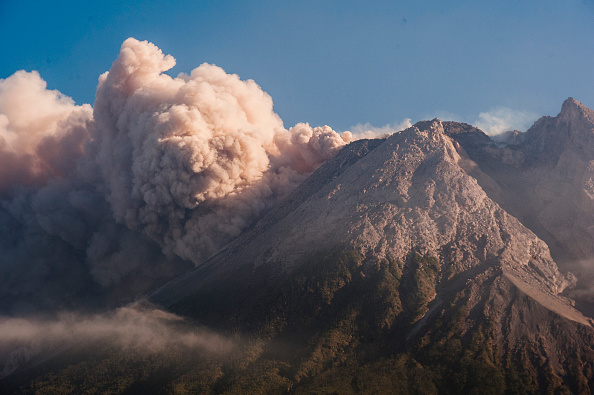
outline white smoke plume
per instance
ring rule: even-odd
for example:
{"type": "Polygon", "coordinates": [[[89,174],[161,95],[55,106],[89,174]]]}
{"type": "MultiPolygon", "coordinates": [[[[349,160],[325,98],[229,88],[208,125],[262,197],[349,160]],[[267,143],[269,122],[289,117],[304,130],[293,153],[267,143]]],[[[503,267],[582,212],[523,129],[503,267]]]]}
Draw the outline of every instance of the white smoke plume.
{"type": "Polygon", "coordinates": [[[57,91],[46,90],[46,84],[36,72],[20,71],[0,83],[0,312],[25,312],[37,304],[53,309],[61,307],[75,308],[87,300],[94,300],[108,288],[111,302],[141,294],[160,282],[188,269],[187,259],[198,265],[239,234],[323,163],[350,141],[351,133],[338,134],[328,127],[311,127],[307,124],[299,124],[287,130],[273,108],[272,99],[253,80],[244,81],[214,65],[204,64],[192,71],[174,78],[164,73],[176,64],[173,57],[163,54],[155,45],[130,38],[122,44],[120,54],[109,70],[100,77],[94,106],[78,105],[57,91]]]}
{"type": "Polygon", "coordinates": [[[526,131],[539,117],[537,114],[526,111],[515,110],[505,107],[498,107],[489,111],[480,113],[476,121],[472,123],[489,135],[492,136],[498,135],[507,131],[519,130],[520,131],[526,131]]]}
{"type": "Polygon", "coordinates": [[[138,355],[176,350],[207,355],[224,355],[234,350],[237,345],[237,339],[232,340],[205,329],[200,329],[195,326],[185,325],[181,317],[154,307],[136,303],[107,313],[87,315],[69,312],[60,313],[54,318],[28,318],[0,317],[0,379],[9,375],[29,362],[38,360],[53,353],[60,352],[74,346],[83,347],[99,343],[103,347],[107,346],[122,350],[129,350],[138,355]]]}
{"type": "Polygon", "coordinates": [[[404,118],[400,123],[387,124],[381,127],[374,126],[369,123],[359,124],[352,126],[349,130],[352,135],[353,140],[363,139],[368,138],[370,139],[375,138],[383,138],[388,136],[394,133],[404,130],[412,126],[411,119],[409,118],[404,118]]]}

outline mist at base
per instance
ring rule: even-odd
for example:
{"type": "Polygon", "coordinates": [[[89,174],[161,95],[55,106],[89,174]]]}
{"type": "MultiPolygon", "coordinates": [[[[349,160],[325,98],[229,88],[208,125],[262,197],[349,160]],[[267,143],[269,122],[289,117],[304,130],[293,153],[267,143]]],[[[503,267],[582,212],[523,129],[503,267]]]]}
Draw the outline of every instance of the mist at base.
{"type": "Polygon", "coordinates": [[[83,314],[75,312],[59,312],[49,317],[32,318],[0,317],[0,380],[19,370],[36,364],[61,353],[83,352],[101,354],[102,350],[111,350],[111,352],[123,352],[132,357],[144,357],[152,355],[189,354],[203,358],[215,356],[223,357],[233,352],[240,342],[237,336],[233,338],[223,336],[185,321],[182,317],[165,311],[147,303],[138,302],[102,314],[83,314]]]}

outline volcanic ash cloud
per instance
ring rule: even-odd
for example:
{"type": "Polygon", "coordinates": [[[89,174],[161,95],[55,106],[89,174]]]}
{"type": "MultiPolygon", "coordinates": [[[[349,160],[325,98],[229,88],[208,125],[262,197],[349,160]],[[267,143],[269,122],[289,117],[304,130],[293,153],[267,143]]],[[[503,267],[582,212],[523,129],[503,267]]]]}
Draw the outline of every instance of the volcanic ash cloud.
{"type": "Polygon", "coordinates": [[[62,95],[57,91],[47,90],[45,81],[35,72],[18,71],[8,78],[0,81],[0,196],[4,196],[16,186],[31,185],[41,185],[49,179],[66,175],[74,166],[75,160],[82,155],[84,142],[88,137],[88,122],[92,117],[92,109],[90,105],[76,106],[71,99],[62,95]]]}
{"type": "Polygon", "coordinates": [[[204,64],[191,72],[174,78],[164,73],[176,64],[172,56],[164,55],[155,45],[130,38],[123,43],[120,54],[109,71],[100,76],[95,105],[78,105],[58,91],[49,90],[37,72],[20,71],[0,82],[0,309],[10,309],[24,295],[33,303],[51,301],[53,295],[75,301],[74,296],[87,291],[89,281],[107,288],[119,287],[118,294],[136,294],[181,271],[181,258],[199,264],[239,234],[350,140],[350,133],[339,135],[327,126],[313,128],[303,122],[287,130],[273,108],[272,99],[253,80],[244,81],[214,65],[204,64]]]}
{"type": "Polygon", "coordinates": [[[176,65],[172,56],[165,56],[155,45],[130,38],[123,43],[120,54],[109,71],[100,77],[94,109],[95,129],[92,134],[97,165],[100,169],[115,219],[132,229],[140,229],[163,246],[165,251],[198,263],[239,233],[263,211],[339,150],[347,142],[329,127],[313,128],[306,124],[299,124],[287,131],[278,115],[274,113],[272,100],[253,80],[243,81],[213,65],[203,64],[188,75],[180,74],[176,79],[162,73],[176,65]]]}

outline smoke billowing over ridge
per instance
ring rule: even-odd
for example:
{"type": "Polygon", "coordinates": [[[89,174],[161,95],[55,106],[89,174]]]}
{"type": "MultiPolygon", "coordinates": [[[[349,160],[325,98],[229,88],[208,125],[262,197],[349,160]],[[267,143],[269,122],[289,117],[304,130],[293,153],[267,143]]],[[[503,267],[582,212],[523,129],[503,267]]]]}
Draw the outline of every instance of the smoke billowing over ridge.
{"type": "Polygon", "coordinates": [[[189,74],[173,78],[161,73],[174,66],[173,58],[162,54],[154,45],[129,39],[124,42],[120,55],[109,72],[100,77],[94,113],[96,130],[93,143],[97,150],[96,161],[104,179],[108,198],[116,219],[132,229],[141,229],[165,247],[166,251],[198,263],[231,238],[236,236],[266,208],[334,154],[345,144],[344,140],[329,128],[314,128],[301,124],[286,132],[280,119],[273,111],[271,98],[253,81],[241,81],[237,75],[229,75],[217,66],[203,64],[189,74]]]}
{"type": "Polygon", "coordinates": [[[306,124],[299,124],[287,130],[273,108],[272,99],[253,80],[243,81],[214,65],[204,64],[190,72],[174,78],[164,73],[175,65],[174,57],[163,54],[155,45],[130,38],[122,44],[120,54],[109,70],[100,77],[94,107],[77,105],[57,91],[49,91],[38,73],[21,71],[0,82],[0,229],[0,298],[6,301],[0,309],[26,309],[40,301],[75,304],[81,293],[103,292],[101,287],[109,287],[119,297],[146,291],[156,280],[168,278],[187,267],[181,259],[189,260],[198,265],[236,236],[353,138],[349,132],[340,135],[327,126],[313,128],[306,124]]]}

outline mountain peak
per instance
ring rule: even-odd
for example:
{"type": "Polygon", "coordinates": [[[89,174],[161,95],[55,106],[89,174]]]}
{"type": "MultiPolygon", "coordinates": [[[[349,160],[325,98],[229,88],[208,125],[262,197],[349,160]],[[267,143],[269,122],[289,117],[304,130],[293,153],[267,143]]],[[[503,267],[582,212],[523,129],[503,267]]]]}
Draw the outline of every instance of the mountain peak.
{"type": "Polygon", "coordinates": [[[585,105],[584,105],[573,97],[569,97],[563,102],[562,107],[562,112],[569,109],[574,108],[585,108],[585,105]]]}
{"type": "Polygon", "coordinates": [[[594,111],[590,109],[576,99],[570,97],[565,100],[562,106],[561,111],[558,116],[558,119],[569,121],[584,118],[591,122],[594,122],[594,111]]]}
{"type": "Polygon", "coordinates": [[[532,159],[528,162],[541,161],[556,163],[562,153],[569,150],[585,158],[594,158],[594,115],[594,111],[573,98],[569,98],[563,103],[560,113],[555,117],[545,116],[536,121],[532,127],[526,133],[522,146],[526,155],[532,159]]]}
{"type": "Polygon", "coordinates": [[[415,127],[420,131],[435,131],[443,133],[444,131],[442,121],[437,118],[435,118],[432,120],[420,121],[414,124],[414,128],[415,127]]]}

